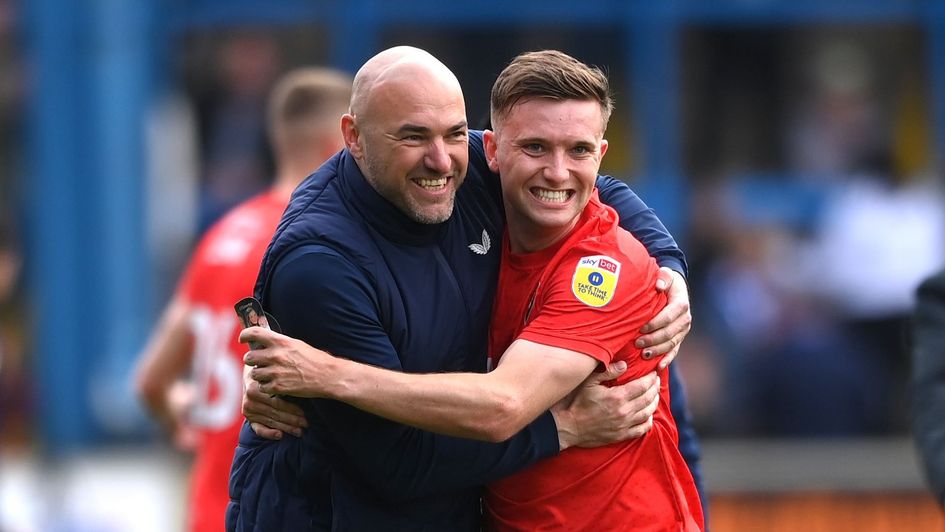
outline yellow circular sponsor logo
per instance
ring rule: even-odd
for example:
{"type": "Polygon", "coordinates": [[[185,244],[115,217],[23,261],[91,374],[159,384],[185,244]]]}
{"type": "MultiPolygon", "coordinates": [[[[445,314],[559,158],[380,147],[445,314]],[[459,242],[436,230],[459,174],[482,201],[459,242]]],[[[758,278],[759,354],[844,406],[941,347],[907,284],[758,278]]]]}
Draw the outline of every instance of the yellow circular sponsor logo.
{"type": "Polygon", "coordinates": [[[619,279],[620,263],[610,257],[604,256],[589,256],[580,258],[577,264],[572,281],[572,292],[578,300],[592,307],[603,307],[611,301],[619,279]]]}

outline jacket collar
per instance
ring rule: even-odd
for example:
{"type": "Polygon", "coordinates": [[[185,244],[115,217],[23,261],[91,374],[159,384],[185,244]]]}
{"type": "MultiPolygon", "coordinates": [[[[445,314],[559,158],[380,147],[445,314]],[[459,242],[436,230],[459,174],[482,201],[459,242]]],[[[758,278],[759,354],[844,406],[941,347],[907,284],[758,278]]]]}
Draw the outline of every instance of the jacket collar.
{"type": "Polygon", "coordinates": [[[343,188],[351,203],[368,225],[392,242],[415,246],[436,244],[445,230],[446,223],[434,224],[422,224],[411,219],[393,204],[377,192],[366,180],[350,153],[346,149],[343,154],[338,174],[343,188]]]}

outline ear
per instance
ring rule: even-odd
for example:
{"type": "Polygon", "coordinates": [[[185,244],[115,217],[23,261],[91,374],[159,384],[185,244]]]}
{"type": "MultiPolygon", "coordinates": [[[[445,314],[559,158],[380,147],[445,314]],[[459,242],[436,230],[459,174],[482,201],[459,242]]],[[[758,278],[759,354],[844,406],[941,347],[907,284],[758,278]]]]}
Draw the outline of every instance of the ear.
{"type": "Polygon", "coordinates": [[[603,159],[604,156],[608,148],[609,143],[606,139],[602,139],[601,141],[600,148],[600,155],[599,159],[603,159]]]}
{"type": "Polygon", "coordinates": [[[499,173],[499,168],[497,160],[497,143],[494,131],[490,130],[483,130],[483,137],[485,156],[489,168],[492,172],[499,173]]]}
{"type": "Polygon", "coordinates": [[[354,116],[346,113],[342,116],[341,123],[341,131],[345,146],[357,160],[363,156],[363,149],[360,143],[360,133],[356,124],[354,116]]]}

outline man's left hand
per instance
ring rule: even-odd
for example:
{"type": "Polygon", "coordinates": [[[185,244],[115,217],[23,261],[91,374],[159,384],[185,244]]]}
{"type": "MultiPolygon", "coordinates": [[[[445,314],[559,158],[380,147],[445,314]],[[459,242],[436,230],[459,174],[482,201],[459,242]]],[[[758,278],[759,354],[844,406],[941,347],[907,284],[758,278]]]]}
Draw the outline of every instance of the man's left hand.
{"type": "Polygon", "coordinates": [[[620,361],[607,367],[604,372],[591,374],[574,392],[551,408],[558,431],[560,450],[574,446],[583,447],[597,447],[642,436],[652,428],[654,415],[659,402],[660,380],[655,371],[619,386],[606,386],[601,383],[614,380],[627,370],[626,362],[620,361]]]}
{"type": "Polygon", "coordinates": [[[667,367],[676,358],[681,344],[690,330],[692,321],[688,289],[686,281],[680,273],[665,267],[661,267],[657,284],[657,290],[667,292],[668,298],[666,306],[649,322],[640,329],[642,336],[636,340],[635,346],[644,350],[643,357],[647,359],[662,355],[663,357],[659,364],[660,369],[667,367]]]}

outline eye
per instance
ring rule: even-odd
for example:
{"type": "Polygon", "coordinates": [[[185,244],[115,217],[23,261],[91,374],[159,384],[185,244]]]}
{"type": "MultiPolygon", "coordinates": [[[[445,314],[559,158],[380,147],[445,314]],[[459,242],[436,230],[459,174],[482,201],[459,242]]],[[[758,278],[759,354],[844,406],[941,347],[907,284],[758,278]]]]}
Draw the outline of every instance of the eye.
{"type": "Polygon", "coordinates": [[[457,130],[450,135],[451,138],[457,140],[465,140],[467,137],[467,131],[465,130],[457,130]]]}
{"type": "Polygon", "coordinates": [[[592,153],[592,149],[588,146],[580,145],[581,146],[576,146],[572,149],[572,153],[578,156],[583,156],[588,155],[592,153]]]}
{"type": "Polygon", "coordinates": [[[544,152],[544,148],[541,144],[537,143],[528,143],[522,145],[522,149],[529,154],[538,155],[544,152]]]}
{"type": "Polygon", "coordinates": [[[411,142],[418,142],[423,140],[422,136],[418,134],[409,134],[404,136],[403,135],[402,140],[403,140],[411,142]]]}

